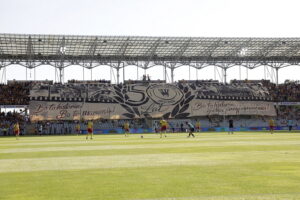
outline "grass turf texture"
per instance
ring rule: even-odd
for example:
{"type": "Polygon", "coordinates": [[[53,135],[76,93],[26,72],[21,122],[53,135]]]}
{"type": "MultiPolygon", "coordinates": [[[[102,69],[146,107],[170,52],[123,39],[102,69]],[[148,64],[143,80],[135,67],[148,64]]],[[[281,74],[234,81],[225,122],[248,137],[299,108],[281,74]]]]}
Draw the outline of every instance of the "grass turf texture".
{"type": "Polygon", "coordinates": [[[0,137],[0,198],[5,200],[24,199],[40,200],[49,199],[60,199],[64,200],[81,199],[85,200],[94,199],[108,200],[127,199],[167,200],[222,199],[226,200],[237,199],[300,199],[300,133],[276,133],[272,135],[265,133],[239,133],[229,135],[225,133],[201,133],[195,138],[186,138],[186,134],[168,134],[167,138],[160,139],[159,135],[145,134],[142,140],[139,135],[131,135],[127,138],[122,135],[96,135],[94,140],[86,142],[84,136],[57,136],[35,137],[22,137],[17,141],[12,137],[0,137]]]}

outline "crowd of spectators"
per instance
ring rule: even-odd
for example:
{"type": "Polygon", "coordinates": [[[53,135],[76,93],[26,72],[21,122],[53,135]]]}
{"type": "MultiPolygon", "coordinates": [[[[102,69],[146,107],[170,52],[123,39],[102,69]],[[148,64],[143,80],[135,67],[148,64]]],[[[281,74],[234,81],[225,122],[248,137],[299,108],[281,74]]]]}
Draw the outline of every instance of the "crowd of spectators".
{"type": "Polygon", "coordinates": [[[269,80],[233,80],[229,83],[234,84],[239,83],[237,84],[245,83],[254,84],[252,83],[261,84],[269,91],[270,95],[275,102],[300,102],[300,82],[298,81],[294,81],[286,80],[284,83],[276,85],[277,84],[273,83],[269,80]]]}
{"type": "Polygon", "coordinates": [[[52,85],[53,81],[46,80],[36,81],[21,81],[11,80],[13,81],[8,81],[7,84],[0,84],[0,105],[27,105],[29,104],[29,100],[30,90],[36,85],[42,85],[40,84],[47,85],[52,85]]]}
{"type": "Polygon", "coordinates": [[[276,101],[281,102],[299,102],[300,100],[300,85],[299,81],[285,81],[285,83],[276,85],[276,84],[268,82],[266,82],[264,83],[267,88],[269,89],[270,93],[276,101]]]}
{"type": "Polygon", "coordinates": [[[281,106],[277,106],[277,119],[283,119],[285,120],[292,119],[300,121],[300,108],[299,106],[295,106],[279,105],[281,106]]]}
{"type": "Polygon", "coordinates": [[[28,98],[30,90],[28,86],[28,85],[21,83],[17,83],[13,84],[6,84],[8,85],[1,84],[0,87],[0,105],[28,105],[29,101],[29,98],[28,98]]]}
{"type": "Polygon", "coordinates": [[[23,134],[25,126],[25,125],[28,121],[29,118],[25,117],[24,112],[6,112],[8,113],[1,112],[0,115],[0,135],[13,135],[13,127],[14,123],[18,122],[22,131],[23,134]]]}
{"type": "Polygon", "coordinates": [[[41,84],[45,84],[49,85],[53,84],[53,81],[44,80],[40,81],[20,81],[13,80],[7,82],[9,83],[5,84],[0,84],[0,105],[27,105],[29,104],[29,100],[30,90],[34,85],[41,84]]]}

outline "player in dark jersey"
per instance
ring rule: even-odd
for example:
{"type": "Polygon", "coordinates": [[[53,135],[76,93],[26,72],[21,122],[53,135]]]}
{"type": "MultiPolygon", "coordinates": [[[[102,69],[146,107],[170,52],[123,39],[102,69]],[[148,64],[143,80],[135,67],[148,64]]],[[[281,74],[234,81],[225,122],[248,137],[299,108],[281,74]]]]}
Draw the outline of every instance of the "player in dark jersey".
{"type": "Polygon", "coordinates": [[[230,118],[228,122],[229,123],[229,127],[228,134],[233,134],[234,132],[233,133],[234,129],[234,123],[233,125],[234,122],[232,118],[230,118]]]}
{"type": "Polygon", "coordinates": [[[195,129],[194,130],[194,125],[190,122],[186,122],[187,126],[188,124],[189,129],[189,133],[188,137],[192,136],[195,137],[195,135],[193,133],[195,129]]]}

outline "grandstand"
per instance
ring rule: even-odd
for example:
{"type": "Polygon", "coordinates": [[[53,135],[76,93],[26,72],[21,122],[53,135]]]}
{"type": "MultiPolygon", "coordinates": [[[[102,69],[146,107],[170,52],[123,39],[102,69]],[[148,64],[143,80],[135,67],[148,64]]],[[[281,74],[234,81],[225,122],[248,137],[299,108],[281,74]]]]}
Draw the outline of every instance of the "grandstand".
{"type": "MultiPolygon", "coordinates": [[[[266,130],[268,117],[276,117],[278,130],[286,129],[288,119],[294,119],[294,129],[300,129],[298,125],[300,121],[298,105],[300,101],[300,86],[299,82],[288,81],[282,84],[278,83],[279,69],[300,63],[299,48],[300,38],[220,38],[164,37],[101,36],[41,35],[9,34],[0,34],[0,74],[1,72],[0,98],[1,127],[11,129],[12,121],[18,118],[25,133],[34,134],[39,124],[43,124],[45,134],[53,134],[74,133],[75,121],[94,119],[98,121],[95,126],[99,133],[121,133],[124,120],[129,120],[133,129],[137,132],[151,131],[157,120],[163,117],[169,120],[175,131],[181,131],[181,123],[185,129],[185,121],[200,121],[202,130],[206,131],[211,130],[222,131],[226,130],[228,118],[234,118],[237,130],[266,130]],[[55,80],[5,80],[6,68],[12,65],[20,65],[32,70],[42,65],[54,66],[60,76],[55,80]],[[105,65],[111,66],[111,73],[116,73],[117,80],[64,80],[64,69],[72,65],[78,65],[84,68],[91,69],[105,65]],[[234,66],[241,66],[251,69],[262,66],[270,66],[272,71],[272,80],[227,80],[227,70],[234,66]],[[193,67],[200,71],[205,67],[218,67],[221,71],[220,80],[181,80],[175,82],[174,77],[175,69],[181,67],[193,67]],[[126,67],[130,65],[135,65],[145,71],[141,80],[126,80],[126,67]],[[157,65],[164,66],[164,80],[156,80],[147,76],[147,70],[157,65]],[[167,68],[171,71],[170,80],[167,79],[167,68]],[[120,70],[123,70],[123,81],[120,80],[120,70]]],[[[84,122],[81,127],[85,129],[84,122]]]]}

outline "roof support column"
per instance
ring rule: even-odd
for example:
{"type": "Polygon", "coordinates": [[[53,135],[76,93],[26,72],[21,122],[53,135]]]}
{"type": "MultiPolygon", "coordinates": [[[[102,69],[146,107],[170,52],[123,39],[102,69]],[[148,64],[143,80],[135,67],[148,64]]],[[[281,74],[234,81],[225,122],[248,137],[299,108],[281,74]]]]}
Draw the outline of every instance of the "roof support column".
{"type": "Polygon", "coordinates": [[[63,68],[61,67],[57,68],[59,69],[59,81],[62,85],[63,81],[63,70],[62,72],[63,68]]]}
{"type": "Polygon", "coordinates": [[[223,73],[224,71],[223,75],[224,77],[223,76],[224,84],[227,84],[227,68],[223,68],[223,73]]]}
{"type": "Polygon", "coordinates": [[[123,64],[123,85],[125,82],[125,66],[123,64]]]}
{"type": "Polygon", "coordinates": [[[4,83],[4,75],[5,67],[1,67],[0,65],[0,75],[1,73],[1,69],[2,71],[2,76],[0,76],[0,83],[4,83]]]}
{"type": "Polygon", "coordinates": [[[59,82],[62,83],[64,82],[63,78],[64,76],[63,72],[64,66],[64,60],[65,62],[64,58],[66,51],[65,41],[65,37],[63,37],[60,42],[59,47],[57,50],[57,55],[59,56],[60,60],[60,62],[56,64],[59,66],[57,66],[59,70],[59,82]]]}
{"type": "Polygon", "coordinates": [[[124,69],[125,65],[124,61],[123,64],[120,60],[115,68],[116,68],[116,70],[117,76],[116,74],[117,78],[117,81],[116,79],[118,85],[120,82],[120,69],[122,64],[124,69]]]}
{"type": "Polygon", "coordinates": [[[277,86],[279,83],[279,69],[281,69],[281,68],[289,66],[291,64],[285,63],[269,63],[269,66],[272,68],[273,72],[271,75],[272,75],[272,78],[273,80],[276,84],[277,86]],[[274,68],[275,70],[275,75],[274,72],[274,68]]]}
{"type": "Polygon", "coordinates": [[[191,66],[189,64],[189,80],[191,80],[191,66]]]}
{"type": "Polygon", "coordinates": [[[85,79],[85,77],[84,74],[85,76],[84,71],[84,66],[83,68],[83,82],[85,79]]]}
{"type": "Polygon", "coordinates": [[[175,70],[174,66],[171,66],[170,70],[171,68],[171,83],[174,83],[174,68],[175,70]]]}
{"type": "Polygon", "coordinates": [[[119,84],[119,76],[120,78],[119,69],[121,68],[117,67],[116,69],[117,73],[117,84],[119,84]]]}
{"type": "Polygon", "coordinates": [[[140,79],[139,78],[139,71],[138,66],[136,66],[137,68],[137,76],[136,80],[140,79]]]}
{"type": "Polygon", "coordinates": [[[0,65],[0,85],[2,83],[2,79],[1,74],[2,67],[0,65]]]}
{"type": "Polygon", "coordinates": [[[112,81],[112,69],[113,69],[111,64],[110,67],[110,81],[112,81]]]}
{"type": "Polygon", "coordinates": [[[54,82],[57,83],[57,69],[58,68],[54,67],[54,82]]]}
{"type": "Polygon", "coordinates": [[[217,80],[217,66],[214,66],[214,80],[217,80]]]}
{"type": "Polygon", "coordinates": [[[279,78],[278,76],[279,72],[278,74],[279,68],[277,67],[275,68],[276,72],[276,85],[278,85],[278,82],[279,78]]]}
{"type": "Polygon", "coordinates": [[[164,79],[166,83],[167,81],[167,68],[165,64],[164,66],[164,79]]]}
{"type": "Polygon", "coordinates": [[[223,63],[216,65],[220,67],[222,71],[221,72],[220,77],[225,85],[226,83],[227,85],[227,71],[229,68],[234,66],[235,64],[225,63],[223,63]]]}
{"type": "Polygon", "coordinates": [[[93,78],[92,75],[92,68],[90,68],[90,78],[91,76],[90,80],[94,79],[93,78]]]}
{"type": "MultiPolygon", "coordinates": [[[[59,83],[63,83],[64,81],[64,63],[62,62],[58,62],[60,63],[55,63],[55,75],[56,73],[58,78],[59,83]],[[57,74],[57,72],[57,70],[59,70],[59,74],[57,74]]],[[[56,77],[55,78],[56,80],[56,77]]]]}

